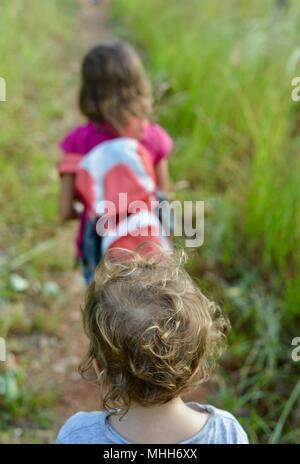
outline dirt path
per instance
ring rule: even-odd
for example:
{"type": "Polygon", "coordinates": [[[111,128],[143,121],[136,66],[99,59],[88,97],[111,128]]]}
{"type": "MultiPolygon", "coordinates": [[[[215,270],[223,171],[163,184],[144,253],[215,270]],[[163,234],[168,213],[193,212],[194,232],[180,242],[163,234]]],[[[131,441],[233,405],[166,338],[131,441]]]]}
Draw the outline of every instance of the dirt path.
{"type": "MultiPolygon", "coordinates": [[[[54,334],[48,333],[42,329],[19,338],[21,357],[16,359],[24,365],[28,374],[26,383],[37,391],[37,395],[54,394],[54,405],[49,412],[54,421],[51,431],[33,427],[32,423],[20,422],[8,440],[13,443],[36,442],[50,443],[54,441],[57,430],[69,416],[80,410],[90,411],[99,408],[98,395],[95,387],[82,379],[78,372],[78,366],[87,346],[87,340],[83,332],[80,307],[82,304],[85,287],[81,277],[80,270],[71,269],[67,271],[58,273],[52,276],[53,280],[57,283],[60,290],[60,295],[53,303],[59,316],[54,334]]],[[[78,48],[78,56],[74,56],[68,66],[71,72],[77,70],[82,54],[91,46],[107,36],[106,25],[107,10],[109,6],[109,0],[92,1],[88,0],[77,0],[79,4],[79,12],[73,40],[79,41],[78,48]]],[[[74,250],[74,239],[76,231],[76,223],[58,228],[56,235],[58,252],[68,262],[74,250]]],[[[30,303],[30,307],[47,314],[47,307],[40,308],[40,302],[32,299],[30,303]]],[[[65,94],[66,105],[74,106],[72,89],[65,94]]],[[[68,114],[66,125],[70,125],[78,123],[76,114],[68,114]]],[[[49,321],[54,313],[49,312],[49,321]]]]}
{"type": "MultiPolygon", "coordinates": [[[[99,408],[97,388],[82,380],[76,370],[84,350],[87,345],[87,341],[83,333],[80,314],[80,308],[84,292],[84,286],[81,281],[79,273],[75,274],[73,270],[64,275],[59,283],[61,286],[67,289],[68,300],[65,305],[61,308],[63,312],[63,322],[60,327],[59,336],[61,341],[54,349],[52,354],[54,359],[56,359],[55,367],[59,401],[55,409],[55,413],[58,419],[57,423],[61,423],[71,414],[79,410],[91,410],[99,408]]],[[[96,5],[92,1],[84,0],[80,0],[81,6],[78,28],[79,33],[87,48],[109,34],[106,26],[107,10],[109,6],[109,1],[99,1],[96,5]]],[[[188,399],[201,400],[205,394],[206,388],[202,387],[198,392],[187,396],[188,399]]],[[[67,236],[62,240],[67,244],[74,238],[68,237],[68,233],[74,234],[72,227],[66,234],[67,236]]]]}
{"type": "MultiPolygon", "coordinates": [[[[54,369],[56,372],[58,403],[54,410],[58,425],[75,412],[81,410],[87,411],[99,408],[97,391],[95,387],[82,379],[76,370],[87,345],[87,340],[83,332],[80,309],[82,302],[85,288],[79,272],[70,271],[61,277],[60,286],[66,289],[67,300],[61,309],[63,313],[63,321],[60,326],[59,333],[60,342],[55,347],[52,354],[55,361],[54,369]]],[[[107,36],[106,21],[109,1],[105,0],[92,1],[88,0],[79,0],[80,8],[77,27],[77,35],[80,39],[80,49],[87,49],[107,36]]],[[[62,242],[66,244],[72,243],[74,239],[74,225],[66,231],[61,231],[63,236],[62,242]]],[[[68,245],[70,254],[73,249],[68,245]]]]}
{"type": "MultiPolygon", "coordinates": [[[[40,386],[41,391],[55,391],[55,404],[52,410],[54,421],[51,430],[36,430],[32,431],[35,441],[42,442],[53,442],[58,428],[69,416],[80,410],[86,411],[99,409],[98,393],[96,387],[81,379],[77,371],[78,365],[87,347],[87,340],[82,329],[80,307],[82,303],[85,288],[79,271],[70,270],[59,274],[55,279],[62,291],[62,295],[56,303],[59,314],[59,323],[55,335],[40,333],[29,335],[26,340],[27,359],[30,372],[30,383],[40,386]]],[[[76,35],[76,40],[80,39],[80,51],[79,62],[81,52],[108,35],[106,27],[107,10],[109,6],[109,0],[96,2],[89,0],[78,0],[80,5],[76,35]]],[[[64,256],[71,255],[75,232],[75,223],[65,227],[61,227],[57,232],[58,246],[64,256]]],[[[205,395],[206,388],[204,387],[187,398],[201,401],[205,395]]],[[[15,442],[22,442],[26,438],[16,438],[15,442]]],[[[70,95],[66,95],[66,100],[70,99],[70,95]]]]}

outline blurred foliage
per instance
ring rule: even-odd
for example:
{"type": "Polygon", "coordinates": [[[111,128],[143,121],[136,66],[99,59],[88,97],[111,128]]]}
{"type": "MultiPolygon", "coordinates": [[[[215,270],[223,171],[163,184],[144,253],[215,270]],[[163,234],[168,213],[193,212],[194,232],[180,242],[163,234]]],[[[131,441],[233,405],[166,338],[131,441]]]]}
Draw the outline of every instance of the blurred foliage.
{"type": "MultiPolygon", "coordinates": [[[[289,8],[277,9],[273,0],[247,2],[210,0],[179,2],[171,0],[145,0],[142,9],[138,0],[115,0],[112,4],[114,29],[136,44],[147,64],[154,83],[157,111],[161,121],[175,137],[175,152],[171,159],[172,175],[175,185],[185,179],[184,189],[176,192],[179,199],[204,199],[206,204],[206,234],[204,246],[191,252],[190,270],[207,293],[224,303],[233,325],[229,350],[222,363],[217,390],[210,400],[239,416],[253,442],[300,443],[299,388],[298,366],[291,361],[291,339],[299,334],[300,296],[300,265],[299,136],[300,106],[290,100],[291,78],[298,73],[300,10],[296,0],[289,0],[289,8]]],[[[26,385],[30,376],[18,347],[18,337],[29,337],[34,333],[55,333],[60,318],[52,304],[62,290],[54,284],[56,273],[71,267],[71,262],[57,245],[57,209],[56,142],[73,117],[72,107],[77,89],[77,78],[78,44],[74,44],[75,1],[44,0],[43,4],[34,0],[2,0],[0,14],[0,76],[6,79],[8,100],[1,103],[0,161],[1,177],[0,203],[2,219],[0,226],[0,336],[9,337],[8,349],[17,354],[13,361],[0,367],[0,425],[2,442],[9,441],[11,426],[19,441],[20,426],[31,442],[46,439],[33,427],[49,428],[49,407],[53,396],[26,385]]]]}
{"type": "Polygon", "coordinates": [[[291,100],[291,79],[300,73],[299,49],[300,8],[296,1],[289,1],[286,8],[277,8],[274,0],[245,2],[209,0],[180,2],[155,0],[144,1],[142,9],[137,0],[116,0],[113,4],[113,22],[117,33],[135,44],[141,53],[153,79],[157,112],[163,124],[175,138],[175,151],[170,160],[175,189],[184,178],[186,187],[175,194],[181,199],[205,200],[206,217],[204,246],[200,249],[191,251],[190,269],[202,288],[223,303],[230,317],[233,328],[230,338],[230,349],[223,361],[218,392],[211,397],[212,401],[238,415],[254,442],[300,442],[299,385],[299,368],[291,359],[291,339],[299,334],[300,298],[300,181],[300,131],[299,124],[300,106],[291,100]]]}
{"type": "Polygon", "coordinates": [[[70,267],[70,261],[63,256],[57,244],[57,187],[56,162],[58,154],[56,144],[62,132],[61,123],[64,113],[65,100],[61,98],[71,84],[76,87],[77,73],[64,73],[66,58],[70,64],[75,52],[73,41],[76,8],[73,1],[48,0],[41,3],[34,0],[2,0],[0,8],[0,76],[6,80],[6,102],[0,102],[1,121],[0,144],[0,161],[1,179],[0,202],[1,215],[0,228],[0,336],[7,339],[8,361],[0,364],[0,429],[1,441],[10,440],[10,430],[16,434],[16,441],[23,429],[46,428],[50,426],[49,408],[54,395],[44,390],[38,385],[32,386],[30,363],[26,356],[26,338],[35,333],[52,334],[57,331],[59,316],[53,304],[61,289],[53,281],[56,272],[70,267]]]}

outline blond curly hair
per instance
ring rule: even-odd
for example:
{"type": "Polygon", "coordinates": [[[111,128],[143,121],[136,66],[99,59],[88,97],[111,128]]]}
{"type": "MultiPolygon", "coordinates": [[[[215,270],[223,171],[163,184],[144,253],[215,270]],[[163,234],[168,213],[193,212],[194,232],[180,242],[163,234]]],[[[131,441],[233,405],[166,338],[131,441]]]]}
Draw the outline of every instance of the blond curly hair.
{"type": "Polygon", "coordinates": [[[88,352],[80,367],[80,371],[84,376],[96,359],[101,372],[99,379],[101,398],[105,409],[115,408],[124,413],[128,410],[132,402],[145,406],[163,404],[207,380],[225,344],[229,323],[218,306],[207,298],[196,286],[184,268],[185,258],[183,253],[149,252],[145,253],[120,250],[112,250],[105,257],[96,271],[93,283],[88,288],[83,313],[84,327],[90,341],[88,352]]]}

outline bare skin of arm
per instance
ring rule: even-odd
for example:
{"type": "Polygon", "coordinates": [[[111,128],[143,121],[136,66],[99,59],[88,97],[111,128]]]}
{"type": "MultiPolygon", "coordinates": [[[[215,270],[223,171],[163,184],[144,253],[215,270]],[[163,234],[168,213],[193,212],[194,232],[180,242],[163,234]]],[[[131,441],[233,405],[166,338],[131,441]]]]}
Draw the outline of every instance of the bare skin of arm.
{"type": "Polygon", "coordinates": [[[74,174],[63,174],[61,177],[60,202],[59,200],[59,212],[61,220],[65,221],[76,218],[77,216],[76,212],[73,206],[75,188],[74,187],[75,182],[75,178],[74,174]]]}
{"type": "Polygon", "coordinates": [[[158,163],[155,167],[158,188],[164,193],[168,195],[170,186],[169,185],[169,177],[168,160],[164,159],[158,163]]]}

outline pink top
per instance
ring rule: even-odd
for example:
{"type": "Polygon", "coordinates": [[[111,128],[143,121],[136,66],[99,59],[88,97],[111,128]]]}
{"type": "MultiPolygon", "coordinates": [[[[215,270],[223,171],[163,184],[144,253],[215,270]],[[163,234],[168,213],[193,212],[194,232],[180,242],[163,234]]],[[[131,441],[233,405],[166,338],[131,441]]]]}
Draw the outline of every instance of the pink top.
{"type": "MultiPolygon", "coordinates": [[[[60,146],[64,153],[85,155],[93,148],[102,142],[110,140],[119,136],[118,134],[107,126],[96,127],[91,121],[70,131],[64,139],[60,142],[60,146]]],[[[164,158],[168,156],[172,148],[172,139],[162,127],[156,124],[149,123],[145,126],[143,135],[140,141],[149,152],[151,156],[154,166],[164,158]]]]}
{"type": "MultiPolygon", "coordinates": [[[[70,131],[60,143],[59,145],[63,152],[62,162],[59,165],[59,174],[69,172],[74,173],[74,167],[77,163],[77,159],[73,160],[74,156],[69,158],[67,155],[79,155],[79,157],[86,155],[92,149],[99,144],[106,141],[119,137],[119,136],[113,129],[106,125],[97,127],[94,123],[89,122],[84,125],[75,128],[70,131]]],[[[140,142],[148,151],[151,157],[154,166],[169,155],[173,145],[172,140],[168,133],[160,126],[156,124],[149,123],[144,128],[144,132],[140,142]]],[[[86,219],[85,211],[82,216],[76,242],[77,244],[77,255],[81,257],[81,246],[84,227],[86,219]]]]}

